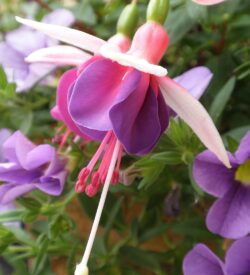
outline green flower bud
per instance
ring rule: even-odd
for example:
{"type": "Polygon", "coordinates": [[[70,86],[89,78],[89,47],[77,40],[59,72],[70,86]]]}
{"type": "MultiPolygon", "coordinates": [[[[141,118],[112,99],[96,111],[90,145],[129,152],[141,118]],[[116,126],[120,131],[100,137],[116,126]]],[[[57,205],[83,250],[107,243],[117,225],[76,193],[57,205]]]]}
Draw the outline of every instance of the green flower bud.
{"type": "Polygon", "coordinates": [[[167,16],[169,8],[169,0],[150,0],[147,10],[147,20],[150,21],[154,21],[158,23],[163,25],[167,16]]]}
{"type": "Polygon", "coordinates": [[[125,7],[120,16],[117,25],[117,32],[125,35],[132,38],[133,35],[137,26],[138,20],[138,11],[137,6],[135,3],[131,3],[125,7]]]}

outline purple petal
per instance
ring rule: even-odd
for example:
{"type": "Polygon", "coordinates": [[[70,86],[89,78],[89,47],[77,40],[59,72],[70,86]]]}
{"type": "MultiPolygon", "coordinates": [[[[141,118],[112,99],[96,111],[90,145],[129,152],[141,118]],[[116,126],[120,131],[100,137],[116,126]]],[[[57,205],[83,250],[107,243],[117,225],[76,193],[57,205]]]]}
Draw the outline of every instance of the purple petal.
{"type": "Polygon", "coordinates": [[[189,70],[181,75],[174,78],[175,81],[180,85],[190,92],[197,100],[201,97],[211,81],[213,75],[210,70],[206,67],[199,66],[189,70]]]}
{"type": "Polygon", "coordinates": [[[25,167],[27,170],[31,170],[39,167],[47,163],[52,161],[55,155],[55,149],[51,146],[47,144],[43,144],[34,148],[33,150],[29,151],[25,159],[25,167]]]}
{"type": "Polygon", "coordinates": [[[4,143],[3,147],[3,151],[4,155],[9,161],[18,163],[20,166],[25,167],[25,158],[28,153],[35,148],[35,145],[26,138],[20,131],[16,131],[12,136],[8,138],[8,140],[4,143]]]}
{"type": "Polygon", "coordinates": [[[40,182],[39,184],[35,184],[36,187],[43,192],[44,192],[50,195],[57,196],[61,194],[63,190],[64,185],[67,173],[64,171],[59,172],[61,173],[56,174],[52,177],[48,176],[45,176],[40,178],[40,182]]]}
{"type": "MultiPolygon", "coordinates": [[[[44,48],[49,46],[58,44],[58,41],[50,39],[47,36],[40,32],[32,30],[31,28],[23,26],[6,34],[6,41],[10,47],[11,47],[23,55],[24,57],[37,50],[41,48],[44,48]]],[[[50,24],[55,24],[65,26],[70,26],[74,21],[74,16],[69,10],[59,9],[52,12],[43,18],[42,22],[50,24]]]]}
{"type": "Polygon", "coordinates": [[[20,196],[21,196],[28,192],[32,191],[35,187],[33,184],[18,184],[10,183],[8,184],[4,184],[0,186],[0,204],[6,204],[11,202],[20,196]]]}
{"type": "Polygon", "coordinates": [[[43,23],[52,24],[63,26],[69,26],[73,24],[75,20],[73,13],[68,10],[64,9],[56,9],[47,15],[43,17],[42,21],[43,23]]]}
{"type": "Polygon", "coordinates": [[[225,261],[226,269],[228,275],[238,275],[249,274],[250,270],[250,237],[246,237],[241,239],[234,242],[229,249],[226,255],[225,261]]]}
{"type": "Polygon", "coordinates": [[[25,27],[21,27],[19,28],[8,33],[7,33],[5,38],[8,45],[24,56],[24,57],[28,55],[37,49],[46,47],[45,40],[45,36],[41,33],[34,31],[29,28],[25,27]]]}
{"type": "Polygon", "coordinates": [[[85,137],[83,133],[81,132],[72,119],[68,111],[68,94],[70,91],[70,87],[74,82],[77,77],[77,69],[72,69],[64,73],[60,80],[57,91],[57,105],[63,120],[67,127],[75,133],[80,136],[85,137]]]}
{"type": "Polygon", "coordinates": [[[55,65],[47,64],[29,64],[29,71],[26,77],[21,82],[20,80],[17,88],[17,92],[21,92],[26,91],[30,89],[36,84],[40,81],[46,76],[53,71],[56,67],[55,65]]]}
{"type": "Polygon", "coordinates": [[[207,150],[197,155],[194,161],[193,168],[193,176],[198,185],[206,192],[216,197],[221,197],[233,186],[235,182],[234,177],[235,172],[235,168],[237,165],[232,155],[230,153],[229,156],[230,162],[233,168],[229,169],[224,166],[212,152],[207,150]]]}
{"type": "Polygon", "coordinates": [[[24,60],[24,56],[12,48],[11,46],[4,42],[3,42],[1,43],[0,44],[0,62],[3,66],[8,78],[9,82],[17,82],[17,85],[18,84],[20,80],[24,79],[27,75],[28,71],[28,65],[24,60]]]}
{"type": "Polygon", "coordinates": [[[19,166],[14,163],[0,163],[0,180],[6,182],[21,184],[30,183],[37,179],[42,175],[42,171],[37,169],[36,170],[28,171],[19,166]]]}
{"type": "MultiPolygon", "coordinates": [[[[157,99],[158,105],[158,115],[161,128],[161,129],[159,137],[160,138],[162,134],[166,129],[168,126],[169,122],[169,118],[171,114],[171,110],[166,105],[163,97],[161,93],[158,93],[157,99]]],[[[139,152],[139,155],[143,155],[148,153],[153,150],[154,146],[155,148],[156,143],[154,143],[151,147],[148,147],[143,150],[139,152]]]]}
{"type": "Polygon", "coordinates": [[[183,269],[184,275],[223,275],[225,274],[223,270],[224,269],[224,265],[222,261],[209,249],[206,246],[202,244],[198,244],[185,256],[183,264],[183,269]]]}
{"type": "Polygon", "coordinates": [[[233,238],[233,239],[242,237],[246,235],[250,232],[250,189],[238,183],[231,187],[227,193],[223,197],[219,199],[213,204],[208,213],[206,222],[209,230],[226,238],[233,238]]]}
{"type": "Polygon", "coordinates": [[[250,158],[250,131],[246,133],[246,134],[242,139],[239,146],[237,151],[235,152],[235,156],[239,163],[241,164],[245,162],[246,160],[250,158]]]}
{"type": "Polygon", "coordinates": [[[66,160],[62,158],[57,154],[55,150],[54,149],[53,155],[51,157],[51,161],[44,174],[46,176],[54,176],[52,175],[57,174],[61,171],[64,170],[66,162],[66,160]]]}
{"type": "Polygon", "coordinates": [[[139,80],[138,78],[138,74],[132,74],[133,78],[131,82],[131,87],[122,80],[126,72],[126,67],[122,66],[117,63],[107,59],[101,58],[103,59],[95,60],[85,68],[76,81],[72,92],[69,104],[69,112],[74,121],[79,125],[87,128],[102,131],[110,130],[112,126],[109,116],[110,109],[116,104],[116,98],[121,96],[120,85],[126,87],[126,91],[128,90],[132,92],[139,80]]]}
{"type": "Polygon", "coordinates": [[[166,104],[164,99],[160,91],[159,90],[157,98],[158,104],[158,115],[160,120],[161,128],[161,134],[165,131],[169,124],[170,113],[170,109],[166,104]]]}
{"type": "Polygon", "coordinates": [[[162,126],[159,117],[158,98],[150,85],[145,96],[144,92],[147,88],[148,82],[147,78],[145,79],[141,78],[141,83],[129,96],[125,95],[124,100],[114,106],[110,112],[110,118],[112,122],[114,131],[116,135],[125,148],[126,151],[131,154],[145,154],[149,152],[159,139],[162,132],[162,126]]]}

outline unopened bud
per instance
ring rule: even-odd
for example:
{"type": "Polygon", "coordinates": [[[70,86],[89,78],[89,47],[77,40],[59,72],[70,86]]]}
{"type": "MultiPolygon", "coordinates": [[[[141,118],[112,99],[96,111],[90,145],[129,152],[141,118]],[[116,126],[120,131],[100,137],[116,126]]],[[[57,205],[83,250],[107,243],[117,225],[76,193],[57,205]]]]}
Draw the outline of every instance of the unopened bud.
{"type": "Polygon", "coordinates": [[[123,34],[128,37],[132,37],[135,30],[137,26],[138,20],[138,12],[136,3],[131,3],[125,7],[120,16],[117,25],[117,32],[123,34]]]}
{"type": "Polygon", "coordinates": [[[147,10],[147,20],[149,21],[153,21],[159,23],[163,25],[166,19],[168,13],[169,7],[169,0],[150,0],[147,10]]]}

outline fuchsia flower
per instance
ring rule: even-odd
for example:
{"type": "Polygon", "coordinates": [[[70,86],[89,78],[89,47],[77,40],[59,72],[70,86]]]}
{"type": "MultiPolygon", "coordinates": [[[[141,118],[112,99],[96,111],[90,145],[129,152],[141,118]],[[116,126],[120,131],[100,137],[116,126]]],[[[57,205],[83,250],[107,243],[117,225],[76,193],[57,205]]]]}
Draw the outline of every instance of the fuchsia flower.
{"type": "MultiPolygon", "coordinates": [[[[166,76],[166,69],[157,65],[165,52],[168,45],[168,35],[160,24],[150,21],[139,28],[134,36],[131,47],[126,53],[122,53],[120,49],[116,44],[104,41],[88,34],[75,30],[58,26],[45,24],[28,20],[17,18],[18,21],[43,32],[48,35],[83,49],[95,53],[93,57],[88,56],[80,68],[67,71],[61,78],[58,89],[58,105],[62,106],[60,111],[71,127],[95,140],[102,140],[100,147],[87,167],[81,171],[77,185],[77,191],[82,191],[86,189],[86,193],[92,196],[97,192],[107,175],[114,152],[115,144],[118,144],[118,151],[116,159],[117,164],[113,177],[113,182],[116,183],[120,160],[123,150],[131,154],[142,155],[151,151],[168,125],[169,117],[172,110],[187,122],[201,140],[225,165],[230,166],[227,155],[220,137],[211,119],[201,104],[182,87],[166,76]],[[99,158],[103,158],[97,172],[93,172],[95,166],[99,158]],[[87,179],[92,171],[92,175],[91,183],[86,187],[87,179]]],[[[34,53],[27,60],[41,59],[53,55],[53,62],[61,62],[60,57],[71,62],[74,55],[75,66],[84,61],[83,54],[80,50],[70,47],[72,51],[60,52],[55,56],[48,49],[42,53],[34,53]]],[[[202,79],[199,84],[206,88],[202,79]]],[[[195,85],[198,82],[196,77],[195,85]]]]}
{"type": "Polygon", "coordinates": [[[250,270],[250,237],[245,237],[234,242],[228,250],[225,257],[225,263],[220,260],[208,247],[202,244],[198,244],[185,256],[183,264],[183,269],[184,275],[245,275],[249,274],[250,270]]]}
{"type": "Polygon", "coordinates": [[[227,0],[191,0],[194,2],[201,5],[213,5],[218,4],[227,0]]]}

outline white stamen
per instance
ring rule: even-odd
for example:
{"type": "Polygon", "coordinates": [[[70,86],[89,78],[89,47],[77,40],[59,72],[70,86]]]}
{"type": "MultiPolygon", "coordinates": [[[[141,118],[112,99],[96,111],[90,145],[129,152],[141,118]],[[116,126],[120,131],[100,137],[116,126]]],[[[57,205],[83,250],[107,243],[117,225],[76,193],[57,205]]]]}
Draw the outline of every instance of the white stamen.
{"type": "Polygon", "coordinates": [[[92,226],[91,231],[83,257],[81,263],[76,266],[75,275],[88,275],[88,270],[87,265],[90,254],[94,241],[98,227],[103,209],[107,194],[112,178],[113,173],[117,159],[119,151],[120,145],[120,143],[117,139],[114,149],[109,168],[107,175],[102,192],[97,210],[94,221],[92,226]]]}

